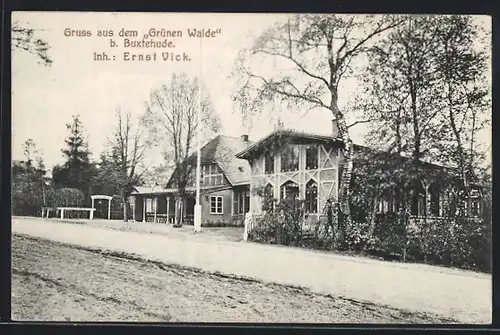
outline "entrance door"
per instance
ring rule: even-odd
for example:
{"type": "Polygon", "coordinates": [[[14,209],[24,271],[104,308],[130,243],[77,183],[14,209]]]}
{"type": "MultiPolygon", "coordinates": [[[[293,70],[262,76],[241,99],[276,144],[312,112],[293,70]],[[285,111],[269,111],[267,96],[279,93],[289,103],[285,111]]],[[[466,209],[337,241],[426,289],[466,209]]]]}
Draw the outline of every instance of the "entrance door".
{"type": "Polygon", "coordinates": [[[194,213],[195,199],[192,197],[187,197],[186,202],[186,214],[189,215],[194,215],[194,213]]]}
{"type": "Polygon", "coordinates": [[[250,205],[250,197],[249,192],[245,192],[244,199],[244,205],[245,213],[244,213],[245,215],[248,211],[249,213],[250,205]]]}
{"type": "Polygon", "coordinates": [[[196,202],[194,197],[188,196],[186,199],[185,218],[185,223],[190,225],[193,224],[194,224],[194,207],[196,202]]]}
{"type": "Polygon", "coordinates": [[[108,201],[106,200],[96,199],[94,203],[95,212],[94,213],[94,218],[101,219],[107,219],[108,205],[108,201]]]}

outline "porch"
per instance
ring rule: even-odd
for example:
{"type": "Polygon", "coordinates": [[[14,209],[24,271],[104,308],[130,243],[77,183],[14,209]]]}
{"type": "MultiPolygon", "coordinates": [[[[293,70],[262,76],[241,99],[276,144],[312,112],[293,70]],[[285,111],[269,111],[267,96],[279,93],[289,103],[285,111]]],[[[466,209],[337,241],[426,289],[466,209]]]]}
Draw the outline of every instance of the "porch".
{"type": "MultiPolygon", "coordinates": [[[[131,210],[130,220],[137,222],[145,222],[165,224],[173,224],[176,220],[176,214],[182,213],[182,225],[194,225],[194,209],[196,202],[196,191],[192,188],[187,188],[185,197],[182,202],[178,202],[176,189],[164,189],[154,192],[133,192],[129,198],[131,210]]],[[[202,226],[209,227],[220,227],[243,226],[245,216],[249,209],[249,198],[248,186],[242,185],[243,186],[208,188],[202,189],[200,198],[200,202],[202,209],[202,226]]]]}
{"type": "MultiPolygon", "coordinates": [[[[466,218],[471,222],[480,223],[483,210],[482,196],[480,187],[473,187],[468,195],[462,198],[463,206],[459,206],[460,197],[457,188],[447,187],[435,181],[422,180],[414,189],[410,203],[408,228],[418,230],[424,227],[434,227],[450,223],[459,213],[460,207],[464,208],[466,218]]],[[[309,185],[305,185],[305,197],[300,197],[301,186],[291,182],[282,185],[281,191],[278,195],[278,199],[286,199],[293,200],[304,199],[302,206],[299,210],[303,211],[303,217],[301,221],[301,228],[303,232],[311,231],[328,219],[324,210],[320,210],[318,193],[315,187],[308,188],[309,185]]],[[[375,213],[377,225],[386,223],[395,224],[394,220],[401,200],[395,189],[388,189],[379,194],[376,203],[375,213]]],[[[251,231],[266,212],[262,201],[255,201],[256,211],[252,211],[252,218],[247,224],[247,232],[251,231]]],[[[264,190],[262,197],[254,197],[260,200],[273,195],[273,189],[268,185],[264,190]]]]}
{"type": "Polygon", "coordinates": [[[132,194],[129,199],[131,210],[131,220],[137,222],[145,222],[165,224],[172,224],[175,222],[176,214],[176,206],[182,206],[183,215],[182,220],[183,224],[193,224],[194,220],[194,211],[195,199],[192,195],[188,195],[183,201],[182,204],[176,203],[176,199],[175,194],[169,192],[157,194],[152,193],[148,194],[132,194]]]}

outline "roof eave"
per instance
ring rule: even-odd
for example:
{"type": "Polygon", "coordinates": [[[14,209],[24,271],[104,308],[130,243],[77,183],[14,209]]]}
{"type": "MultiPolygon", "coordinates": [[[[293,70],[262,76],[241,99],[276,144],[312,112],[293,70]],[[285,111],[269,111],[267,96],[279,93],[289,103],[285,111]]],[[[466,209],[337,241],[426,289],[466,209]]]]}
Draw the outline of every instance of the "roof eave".
{"type": "Polygon", "coordinates": [[[313,140],[328,141],[339,143],[343,143],[342,139],[337,137],[338,138],[333,138],[326,135],[318,135],[314,134],[302,133],[296,131],[288,130],[282,130],[278,131],[275,131],[260,140],[255,142],[244,150],[240,152],[235,155],[237,158],[242,159],[248,160],[251,156],[252,152],[254,152],[268,140],[273,137],[279,134],[287,135],[292,137],[301,138],[305,138],[313,140]]]}

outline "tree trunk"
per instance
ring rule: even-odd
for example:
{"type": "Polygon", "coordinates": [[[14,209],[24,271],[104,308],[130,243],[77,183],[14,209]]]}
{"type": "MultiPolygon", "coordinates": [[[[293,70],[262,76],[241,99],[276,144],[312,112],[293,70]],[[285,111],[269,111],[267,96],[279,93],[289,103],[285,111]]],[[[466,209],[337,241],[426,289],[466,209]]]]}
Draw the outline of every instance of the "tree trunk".
{"type": "Polygon", "coordinates": [[[123,220],[124,222],[128,222],[128,201],[126,196],[124,190],[121,191],[121,195],[123,206],[123,220]]]}
{"type": "Polygon", "coordinates": [[[409,238],[409,232],[408,230],[411,211],[411,207],[414,191],[412,187],[406,187],[402,185],[398,185],[400,186],[400,192],[402,196],[398,210],[398,218],[399,222],[402,227],[402,243],[401,247],[402,255],[402,261],[405,262],[407,254],[407,246],[409,238]]]}
{"type": "Polygon", "coordinates": [[[404,229],[403,234],[402,240],[403,238],[402,245],[402,261],[405,262],[406,260],[407,247],[408,239],[408,235],[407,228],[408,224],[407,219],[407,204],[404,205],[404,206],[400,208],[398,220],[399,218],[400,222],[404,229]]]}
{"type": "Polygon", "coordinates": [[[175,199],[175,220],[174,227],[181,227],[182,225],[182,214],[183,216],[182,209],[182,205],[183,197],[179,195],[177,195],[175,199]]]}
{"type": "Polygon", "coordinates": [[[376,221],[376,215],[380,193],[381,192],[377,192],[374,197],[372,206],[372,210],[370,220],[370,224],[368,232],[368,243],[363,246],[363,251],[366,250],[367,245],[371,242],[374,232],[376,221]]]}
{"type": "Polygon", "coordinates": [[[344,162],[342,165],[340,182],[339,187],[339,206],[341,217],[339,228],[339,239],[342,244],[345,240],[346,227],[351,226],[351,216],[349,199],[350,191],[350,183],[352,175],[353,165],[353,144],[350,138],[345,118],[342,113],[338,112],[336,116],[337,118],[339,133],[345,145],[344,154],[344,162]]]}

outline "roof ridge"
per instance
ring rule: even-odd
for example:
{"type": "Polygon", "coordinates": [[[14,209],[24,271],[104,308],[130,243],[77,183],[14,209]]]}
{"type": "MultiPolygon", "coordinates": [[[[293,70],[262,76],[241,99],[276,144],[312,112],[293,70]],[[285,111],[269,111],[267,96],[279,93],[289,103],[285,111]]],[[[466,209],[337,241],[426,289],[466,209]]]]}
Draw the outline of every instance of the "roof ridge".
{"type": "Polygon", "coordinates": [[[237,139],[241,139],[241,137],[232,136],[223,134],[219,134],[218,136],[221,136],[229,138],[237,139]]]}

